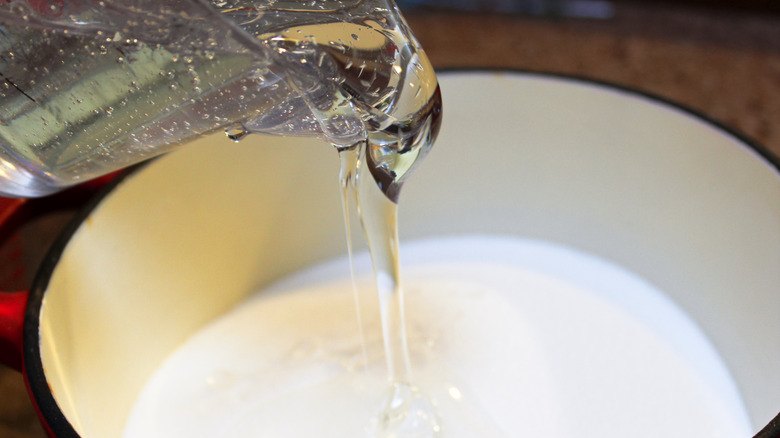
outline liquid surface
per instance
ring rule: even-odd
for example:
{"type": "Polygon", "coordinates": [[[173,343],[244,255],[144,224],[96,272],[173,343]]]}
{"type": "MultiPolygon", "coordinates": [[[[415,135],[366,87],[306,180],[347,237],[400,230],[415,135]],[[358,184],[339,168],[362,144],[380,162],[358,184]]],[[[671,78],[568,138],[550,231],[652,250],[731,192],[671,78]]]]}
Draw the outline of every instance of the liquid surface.
{"type": "MultiPolygon", "coordinates": [[[[625,437],[750,436],[751,428],[735,386],[720,358],[691,320],[654,288],[622,269],[591,256],[548,244],[505,237],[464,237],[405,243],[404,262],[408,340],[414,380],[442,416],[441,434],[447,437],[625,437]]],[[[151,379],[137,401],[125,431],[124,438],[226,437],[279,436],[357,437],[372,436],[387,380],[376,295],[365,291],[360,298],[367,352],[362,351],[346,259],[319,265],[274,284],[196,334],[169,358],[151,379]]],[[[356,274],[361,291],[373,284],[368,257],[364,253],[356,259],[356,274]]]]}

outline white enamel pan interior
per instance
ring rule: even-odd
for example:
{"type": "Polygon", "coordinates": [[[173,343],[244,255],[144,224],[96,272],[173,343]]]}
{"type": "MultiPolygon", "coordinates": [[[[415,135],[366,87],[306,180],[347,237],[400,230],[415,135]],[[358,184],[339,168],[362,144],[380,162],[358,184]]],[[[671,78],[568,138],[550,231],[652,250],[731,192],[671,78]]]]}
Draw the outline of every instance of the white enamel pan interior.
{"type": "MultiPolygon", "coordinates": [[[[455,72],[441,75],[444,104],[444,120],[439,142],[402,192],[400,219],[402,240],[452,234],[506,234],[541,239],[589,252],[629,269],[661,289],[699,324],[726,362],[737,383],[757,431],[780,412],[780,178],[774,159],[714,124],[677,107],[640,94],[580,80],[521,73],[455,72]]],[[[338,160],[332,147],[315,141],[256,136],[233,145],[220,134],[196,142],[156,161],[121,181],[75,228],[69,242],[53,249],[49,278],[38,279],[36,294],[44,293],[40,313],[40,361],[57,405],[39,397],[39,404],[59,409],[81,437],[119,437],[135,398],[154,369],[183,339],[266,283],[315,262],[346,253],[337,178],[338,160]]],[[[34,355],[26,358],[29,367],[36,367],[34,355]]]]}

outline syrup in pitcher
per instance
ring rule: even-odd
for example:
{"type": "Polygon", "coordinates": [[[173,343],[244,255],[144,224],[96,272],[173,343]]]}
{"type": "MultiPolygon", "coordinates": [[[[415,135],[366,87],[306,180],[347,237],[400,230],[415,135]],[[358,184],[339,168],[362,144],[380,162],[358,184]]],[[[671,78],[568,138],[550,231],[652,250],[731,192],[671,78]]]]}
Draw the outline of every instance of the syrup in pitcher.
{"type": "MultiPolygon", "coordinates": [[[[161,154],[193,138],[220,129],[321,138],[340,146],[351,145],[390,130],[408,137],[410,121],[431,98],[437,84],[428,63],[393,3],[384,0],[242,1],[105,0],[98,2],[76,2],[8,0],[0,2],[0,195],[11,196],[41,196],[161,154]]],[[[416,151],[403,152],[405,162],[415,162],[416,151]]]]}

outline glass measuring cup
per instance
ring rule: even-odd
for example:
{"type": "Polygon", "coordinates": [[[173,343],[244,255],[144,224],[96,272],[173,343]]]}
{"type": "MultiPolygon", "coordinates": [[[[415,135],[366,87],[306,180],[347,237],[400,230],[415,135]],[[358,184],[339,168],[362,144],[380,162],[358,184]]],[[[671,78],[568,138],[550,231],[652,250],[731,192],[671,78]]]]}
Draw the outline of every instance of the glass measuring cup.
{"type": "Polygon", "coordinates": [[[368,130],[380,130],[409,118],[432,97],[437,82],[405,92],[410,77],[434,74],[391,0],[260,1],[154,0],[65,1],[61,0],[0,0],[0,195],[26,197],[41,196],[158,155],[200,135],[224,128],[234,140],[249,132],[318,137],[337,145],[351,145],[366,138],[368,130]]]}

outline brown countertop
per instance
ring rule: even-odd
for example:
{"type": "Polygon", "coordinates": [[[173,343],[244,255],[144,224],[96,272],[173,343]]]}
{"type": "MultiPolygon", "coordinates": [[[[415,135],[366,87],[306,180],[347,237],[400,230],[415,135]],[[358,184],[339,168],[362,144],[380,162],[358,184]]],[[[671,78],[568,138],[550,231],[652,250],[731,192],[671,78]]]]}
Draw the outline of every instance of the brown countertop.
{"type": "MultiPolygon", "coordinates": [[[[734,128],[780,157],[780,16],[764,16],[672,7],[618,6],[612,19],[539,18],[513,15],[420,11],[407,14],[408,20],[436,68],[479,68],[490,67],[566,74],[610,82],[660,96],[683,105],[734,128]]],[[[45,435],[36,420],[19,373],[0,367],[0,438],[40,438],[45,435]]],[[[29,264],[35,266],[56,232],[68,218],[68,214],[60,214],[28,227],[25,242],[29,264]]],[[[11,251],[6,242],[0,253],[11,251]]]]}
{"type": "Polygon", "coordinates": [[[700,112],[735,129],[780,155],[780,17],[766,17],[692,9],[665,9],[621,6],[616,8],[615,18],[606,20],[580,19],[544,19],[519,16],[470,13],[431,14],[413,13],[406,17],[436,68],[468,67],[496,67],[573,75],[617,84],[660,96],[700,112]]]}

